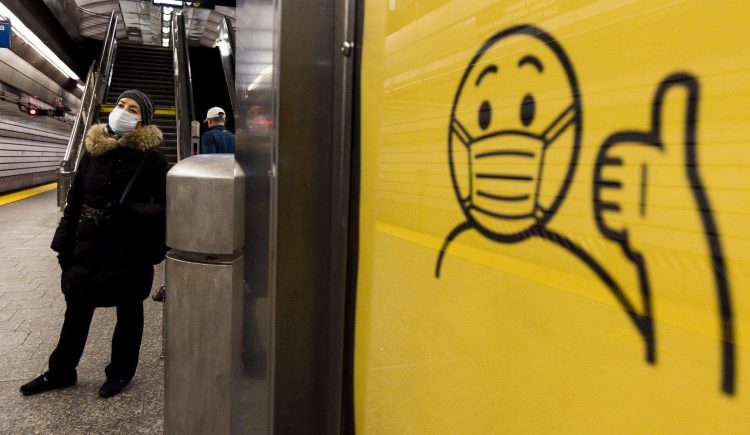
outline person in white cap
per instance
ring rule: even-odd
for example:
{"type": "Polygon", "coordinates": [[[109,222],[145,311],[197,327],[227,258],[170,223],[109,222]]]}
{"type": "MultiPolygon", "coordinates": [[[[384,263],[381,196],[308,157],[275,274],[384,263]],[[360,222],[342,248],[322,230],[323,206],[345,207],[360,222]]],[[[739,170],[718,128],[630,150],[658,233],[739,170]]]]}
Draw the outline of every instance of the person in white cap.
{"type": "Polygon", "coordinates": [[[201,136],[200,154],[217,153],[234,153],[235,143],[235,136],[225,128],[226,118],[226,113],[221,107],[213,107],[208,110],[205,121],[208,123],[208,130],[201,136]]]}

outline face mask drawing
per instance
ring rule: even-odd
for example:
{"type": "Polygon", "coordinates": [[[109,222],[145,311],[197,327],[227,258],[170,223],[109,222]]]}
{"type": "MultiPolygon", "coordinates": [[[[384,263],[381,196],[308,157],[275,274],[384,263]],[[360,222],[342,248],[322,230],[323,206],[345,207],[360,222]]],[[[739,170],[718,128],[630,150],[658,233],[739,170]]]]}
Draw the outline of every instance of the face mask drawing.
{"type": "MultiPolygon", "coordinates": [[[[465,231],[475,230],[488,239],[505,244],[517,243],[532,237],[549,241],[573,254],[594,271],[622,305],[643,340],[647,362],[655,362],[653,326],[648,296],[649,292],[645,272],[639,274],[643,310],[639,311],[604,265],[562,231],[556,231],[550,224],[570,189],[577,164],[582,132],[582,109],[576,76],[571,64],[561,46],[548,34],[533,26],[522,25],[507,29],[493,36],[479,50],[469,64],[458,86],[449,120],[448,151],[451,179],[454,191],[465,220],[459,223],[446,235],[435,265],[435,277],[440,279],[441,265],[451,242],[465,231]]],[[[616,165],[616,159],[609,159],[610,164],[616,165]]]]}
{"type": "Polygon", "coordinates": [[[467,220],[457,231],[473,228],[492,240],[508,243],[524,240],[548,222],[561,204],[571,184],[580,146],[581,128],[581,108],[575,75],[562,49],[553,41],[530,27],[520,27],[491,38],[477,53],[465,72],[457,90],[450,119],[448,143],[451,177],[455,193],[467,220]]]}
{"type": "Polygon", "coordinates": [[[474,137],[458,119],[453,119],[451,127],[451,136],[465,146],[468,160],[468,184],[467,195],[463,198],[465,208],[471,210],[473,218],[490,231],[500,233],[511,233],[516,226],[526,227],[528,221],[533,221],[544,216],[547,211],[539,200],[542,172],[546,151],[575,123],[577,114],[572,103],[538,134],[518,129],[498,130],[474,137]]]}
{"type": "Polygon", "coordinates": [[[110,126],[117,135],[124,135],[134,130],[139,120],[136,116],[117,106],[110,114],[108,120],[110,126]]]}
{"type": "Polygon", "coordinates": [[[504,30],[487,40],[470,61],[458,85],[453,102],[448,125],[448,159],[453,190],[464,217],[445,237],[436,262],[435,275],[439,279],[442,261],[451,242],[466,230],[475,230],[488,239],[503,243],[517,243],[535,235],[544,238],[553,237],[547,226],[563,202],[571,186],[581,144],[582,126],[582,109],[576,76],[571,63],[560,45],[548,34],[533,26],[521,25],[504,30]]]}

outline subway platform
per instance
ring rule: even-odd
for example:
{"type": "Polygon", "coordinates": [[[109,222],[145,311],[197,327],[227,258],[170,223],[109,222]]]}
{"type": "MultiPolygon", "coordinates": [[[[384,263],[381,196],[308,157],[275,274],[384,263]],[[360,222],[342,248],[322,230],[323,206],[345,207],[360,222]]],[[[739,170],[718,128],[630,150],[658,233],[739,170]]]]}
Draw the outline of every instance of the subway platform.
{"type": "MultiPolygon", "coordinates": [[[[117,396],[107,399],[99,398],[97,391],[105,379],[104,369],[110,358],[110,342],[116,319],[115,308],[96,309],[85,350],[78,368],[78,383],[72,387],[27,397],[18,392],[20,385],[46,370],[48,357],[56,345],[63,319],[65,304],[60,288],[60,271],[55,254],[49,247],[60,216],[56,206],[56,193],[54,189],[0,206],[0,368],[0,434],[48,434],[163,433],[164,363],[162,357],[162,305],[148,298],[144,303],[145,324],[138,371],[129,385],[117,396]]],[[[163,267],[157,265],[154,282],[156,288],[163,280],[163,267]]]]}

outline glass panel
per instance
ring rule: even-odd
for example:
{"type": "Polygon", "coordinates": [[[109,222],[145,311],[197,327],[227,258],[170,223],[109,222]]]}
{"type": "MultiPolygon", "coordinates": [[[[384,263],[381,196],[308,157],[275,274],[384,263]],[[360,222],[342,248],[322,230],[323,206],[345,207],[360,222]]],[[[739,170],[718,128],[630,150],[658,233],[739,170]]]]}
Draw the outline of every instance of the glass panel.
{"type": "Polygon", "coordinates": [[[698,2],[513,0],[509,1],[365,1],[361,93],[361,214],[355,350],[355,412],[358,433],[597,433],[610,428],[635,433],[745,431],[750,399],[750,376],[740,361],[750,361],[750,299],[746,295],[750,257],[748,188],[750,160],[750,39],[746,37],[750,11],[745,2],[698,2]]]}
{"type": "Polygon", "coordinates": [[[243,312],[244,323],[241,340],[241,377],[234,382],[238,421],[232,422],[237,433],[270,434],[270,385],[269,369],[271,324],[269,290],[273,277],[269,275],[274,268],[269,249],[272,243],[272,216],[271,177],[276,139],[273,127],[275,121],[273,68],[276,61],[275,32],[277,32],[273,0],[238,2],[236,12],[237,26],[235,78],[239,108],[236,112],[236,157],[246,174],[246,211],[244,259],[245,281],[243,312]]]}

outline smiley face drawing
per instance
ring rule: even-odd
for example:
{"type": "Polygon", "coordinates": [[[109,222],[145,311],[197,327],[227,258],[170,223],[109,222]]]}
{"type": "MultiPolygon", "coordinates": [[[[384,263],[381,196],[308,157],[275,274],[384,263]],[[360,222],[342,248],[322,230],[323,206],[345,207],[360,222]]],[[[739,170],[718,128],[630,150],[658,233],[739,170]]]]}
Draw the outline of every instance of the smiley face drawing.
{"type": "Polygon", "coordinates": [[[532,25],[519,25],[499,32],[484,43],[471,60],[462,77],[455,95],[448,126],[448,155],[452,187],[465,218],[447,235],[439,252],[434,274],[439,279],[443,259],[451,242],[464,231],[475,229],[483,236],[500,243],[518,243],[533,236],[553,243],[577,257],[595,273],[620,305],[643,341],[645,361],[656,365],[656,340],[651,282],[646,261],[647,248],[638,248],[636,233],[640,226],[665,226],[665,221],[654,224],[651,209],[658,209],[658,199],[646,199],[648,166],[685,167],[685,177],[679,185],[686,190],[684,209],[698,211],[709,254],[708,259],[715,283],[721,338],[721,383],[724,394],[734,394],[736,357],[730,288],[715,220],[698,168],[696,131],[699,94],[698,78],[688,73],[673,73],[659,83],[651,107],[651,126],[646,130],[627,130],[613,133],[601,147],[595,167],[592,204],[595,220],[603,236],[620,244],[626,260],[636,269],[639,294],[625,292],[606,267],[573,240],[549,228],[548,224],[564,200],[575,174],[582,138],[582,110],[577,79],[570,61],[560,45],[551,35],[532,25]],[[627,162],[629,167],[640,167],[641,179],[619,179],[617,170],[627,162]],[[671,123],[662,121],[663,114],[683,114],[671,123]],[[626,201],[617,199],[634,193],[640,193],[639,199],[626,201]],[[669,127],[671,133],[662,132],[669,127]]]}
{"type": "Polygon", "coordinates": [[[577,257],[596,273],[620,304],[644,342],[646,361],[655,363],[654,331],[646,270],[639,270],[642,303],[638,304],[629,299],[621,287],[602,264],[574,241],[546,227],[568,193],[576,169],[582,134],[582,110],[577,79],[567,55],[551,35],[531,25],[520,25],[502,31],[488,40],[472,59],[458,86],[450,118],[448,142],[450,173],[455,194],[465,217],[445,238],[436,262],[435,277],[439,278],[443,259],[451,241],[466,230],[475,229],[485,237],[500,243],[517,243],[533,236],[547,240],[561,247],[577,257]]]}
{"type": "Polygon", "coordinates": [[[451,177],[455,193],[466,219],[449,234],[440,253],[435,274],[439,278],[440,267],[445,250],[452,239],[465,230],[475,228],[484,236],[502,243],[519,242],[538,232],[552,217],[564,199],[573,177],[580,147],[582,127],[581,105],[576,77],[571,64],[561,46],[548,34],[533,26],[522,25],[507,29],[490,38],[478,51],[465,71],[457,90],[450,119],[448,143],[451,177]]]}

